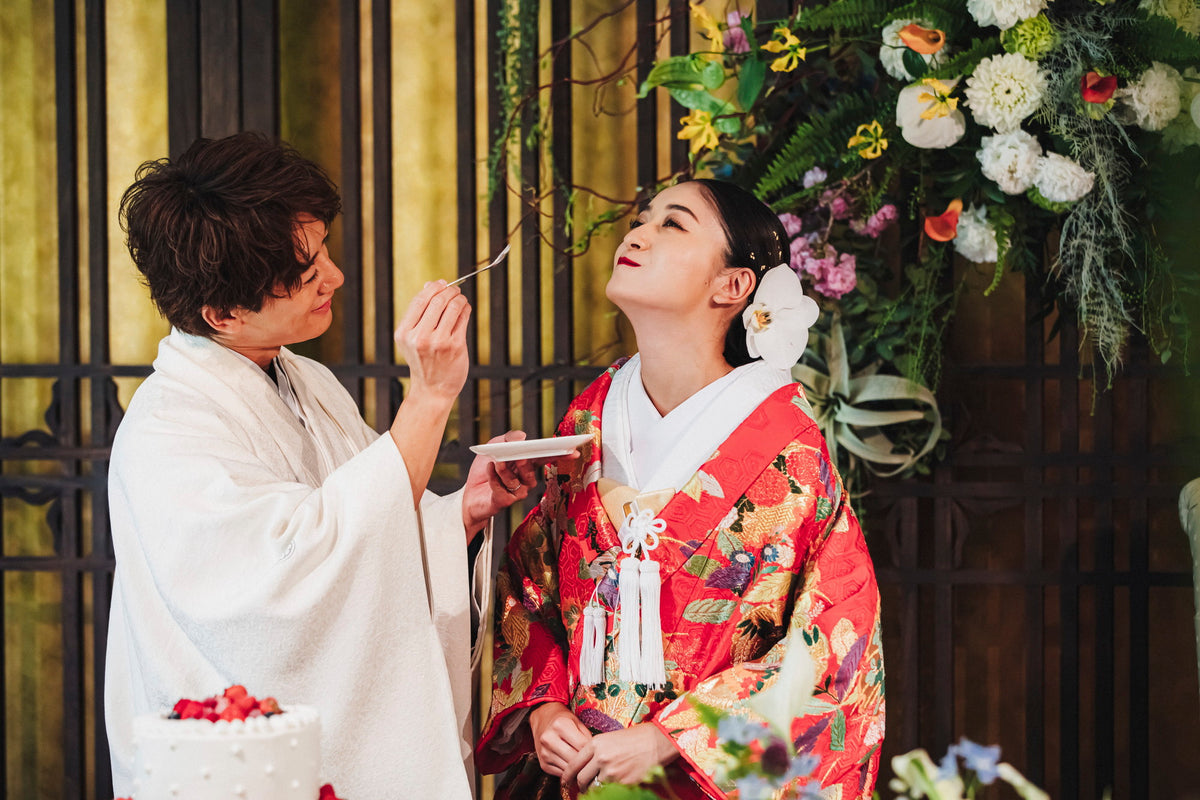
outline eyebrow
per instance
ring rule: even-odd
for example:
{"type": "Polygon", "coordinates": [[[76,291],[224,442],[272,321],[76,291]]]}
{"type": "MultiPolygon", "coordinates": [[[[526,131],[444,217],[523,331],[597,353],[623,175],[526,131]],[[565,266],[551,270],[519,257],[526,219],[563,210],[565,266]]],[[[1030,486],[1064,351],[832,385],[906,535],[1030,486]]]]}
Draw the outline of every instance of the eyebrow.
{"type": "MultiPolygon", "coordinates": [[[[686,213],[698,222],[699,221],[694,212],[689,208],[680,204],[669,204],[665,207],[668,211],[673,210],[677,210],[686,213]]],[[[647,201],[640,204],[638,211],[639,211],[639,215],[650,210],[651,203],[647,201]]]]}
{"type": "Polygon", "coordinates": [[[678,204],[669,204],[667,207],[668,210],[676,210],[687,213],[690,216],[695,220],[699,221],[695,214],[688,207],[678,204]]]}

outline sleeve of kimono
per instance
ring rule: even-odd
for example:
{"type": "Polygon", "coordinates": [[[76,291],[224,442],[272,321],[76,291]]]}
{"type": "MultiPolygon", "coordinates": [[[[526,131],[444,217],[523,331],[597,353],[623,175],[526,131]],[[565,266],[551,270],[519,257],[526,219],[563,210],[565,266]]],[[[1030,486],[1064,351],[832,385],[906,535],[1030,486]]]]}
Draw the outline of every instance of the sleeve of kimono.
{"type": "MultiPolygon", "coordinates": [[[[835,476],[829,491],[817,503],[819,521],[808,519],[796,539],[804,541],[804,528],[818,527],[802,559],[795,564],[798,575],[791,588],[787,630],[801,634],[813,659],[816,682],[808,713],[792,721],[791,733],[797,752],[819,756],[821,762],[810,777],[796,780],[798,785],[815,778],[824,787],[840,786],[840,798],[870,798],[878,771],[879,749],[883,734],[883,670],[879,623],[879,596],[874,571],[859,524],[849,505],[848,496],[835,476]],[[827,500],[830,493],[839,498],[835,504],[827,500]]],[[[666,708],[653,722],[675,741],[681,752],[680,765],[699,785],[719,798],[734,787],[717,783],[713,776],[721,754],[715,732],[700,723],[691,709],[690,698],[712,706],[730,708],[736,714],[751,715],[746,703],[751,695],[774,684],[774,675],[764,672],[763,664],[781,664],[789,639],[782,637],[759,662],[738,664],[706,680],[666,708]]],[[[822,477],[834,474],[822,468],[822,477]]]]}
{"type": "Polygon", "coordinates": [[[492,701],[489,717],[476,748],[476,762],[482,773],[500,772],[534,748],[527,713],[534,705],[554,701],[568,704],[570,696],[566,654],[566,634],[560,616],[558,595],[556,519],[562,502],[553,468],[548,466],[546,477],[548,489],[541,501],[516,530],[506,549],[506,558],[497,575],[492,701]]]}

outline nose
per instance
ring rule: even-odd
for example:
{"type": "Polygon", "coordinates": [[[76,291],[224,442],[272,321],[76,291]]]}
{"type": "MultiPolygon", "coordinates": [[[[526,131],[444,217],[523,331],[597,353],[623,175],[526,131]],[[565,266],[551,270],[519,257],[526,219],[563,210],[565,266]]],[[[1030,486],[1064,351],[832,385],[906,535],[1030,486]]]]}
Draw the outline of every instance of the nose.
{"type": "Polygon", "coordinates": [[[623,241],[629,248],[637,250],[643,249],[646,245],[645,236],[645,231],[646,225],[640,225],[630,230],[625,236],[623,241]]]}
{"type": "Polygon", "coordinates": [[[327,258],[322,272],[324,273],[323,289],[327,292],[333,292],[344,284],[344,274],[331,258],[327,258]]]}

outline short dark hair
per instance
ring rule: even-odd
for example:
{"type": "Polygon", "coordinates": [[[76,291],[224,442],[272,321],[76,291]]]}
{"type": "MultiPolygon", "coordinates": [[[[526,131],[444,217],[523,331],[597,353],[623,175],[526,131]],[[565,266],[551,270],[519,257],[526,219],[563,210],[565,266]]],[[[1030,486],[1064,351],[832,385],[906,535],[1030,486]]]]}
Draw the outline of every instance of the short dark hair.
{"type": "MultiPolygon", "coordinates": [[[[726,266],[730,268],[748,268],[754,271],[757,285],[767,270],[789,261],[789,248],[786,230],[776,214],[763,202],[750,192],[735,184],[713,179],[695,179],[713,205],[722,223],[727,244],[726,266]]],[[[739,315],[731,324],[725,338],[724,357],[731,366],[737,367],[752,362],[746,346],[746,332],[739,315]]]]}
{"type": "Polygon", "coordinates": [[[298,253],[297,219],[307,214],[329,225],[341,210],[339,192],[325,171],[287,144],[258,133],[245,132],[219,139],[197,139],[180,157],[144,162],[121,200],[119,214],[131,255],[150,290],[152,300],[171,325],[187,333],[210,337],[216,332],[201,318],[204,305],[224,313],[236,308],[259,311],[267,297],[295,290],[315,254],[298,253]]]}

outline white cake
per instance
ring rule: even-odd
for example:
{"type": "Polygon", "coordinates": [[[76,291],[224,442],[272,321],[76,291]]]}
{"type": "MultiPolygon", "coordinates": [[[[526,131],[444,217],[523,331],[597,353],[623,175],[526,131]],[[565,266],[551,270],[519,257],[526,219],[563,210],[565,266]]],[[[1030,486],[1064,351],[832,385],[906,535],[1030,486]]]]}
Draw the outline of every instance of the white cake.
{"type": "Polygon", "coordinates": [[[161,714],[142,715],[134,719],[134,800],[317,800],[320,789],[320,725],[317,710],[306,706],[284,706],[281,713],[238,720],[170,719],[161,714]]]}

